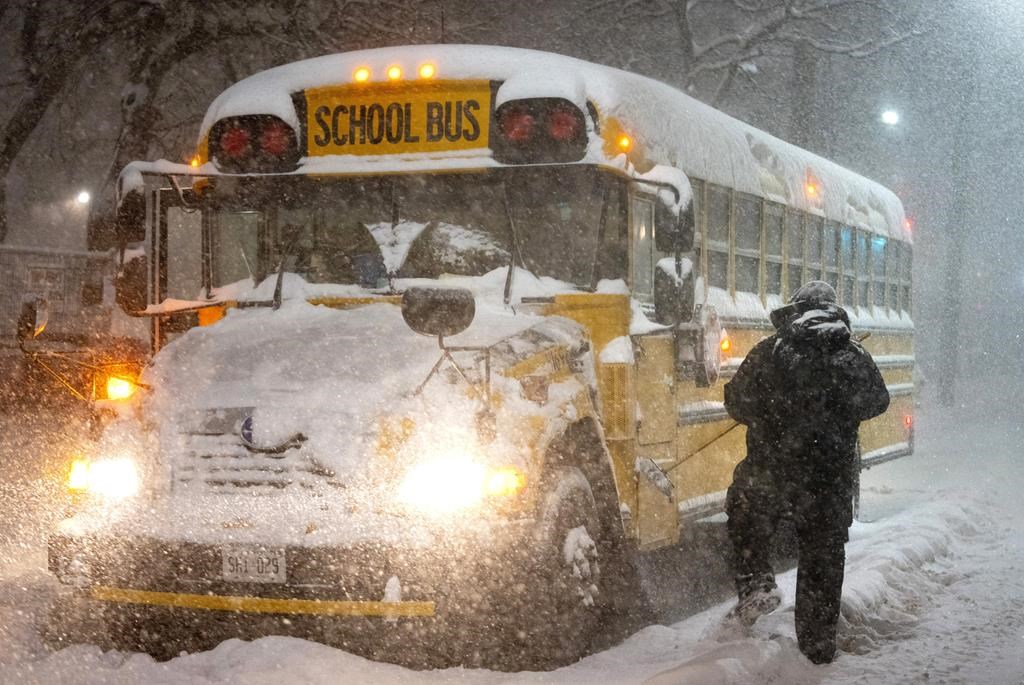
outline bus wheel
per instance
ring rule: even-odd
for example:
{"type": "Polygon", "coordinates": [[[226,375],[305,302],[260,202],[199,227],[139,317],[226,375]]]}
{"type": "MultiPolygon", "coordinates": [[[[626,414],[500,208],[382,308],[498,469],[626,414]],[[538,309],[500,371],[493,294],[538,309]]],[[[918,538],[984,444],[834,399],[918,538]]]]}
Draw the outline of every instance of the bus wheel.
{"type": "Polygon", "coordinates": [[[601,563],[599,556],[600,521],[592,489],[586,478],[578,468],[565,468],[552,474],[550,489],[540,510],[540,525],[531,566],[535,580],[531,599],[524,608],[524,636],[528,651],[536,657],[536,667],[551,668],[578,660],[588,652],[597,629],[604,599],[601,593],[601,563]]]}

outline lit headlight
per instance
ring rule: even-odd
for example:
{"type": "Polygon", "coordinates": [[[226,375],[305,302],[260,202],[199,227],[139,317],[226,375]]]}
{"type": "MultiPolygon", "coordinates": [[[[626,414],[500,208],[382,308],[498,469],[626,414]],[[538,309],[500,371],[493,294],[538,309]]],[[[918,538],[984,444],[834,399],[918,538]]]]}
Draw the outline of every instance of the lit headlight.
{"type": "Polygon", "coordinates": [[[486,497],[508,497],[517,494],[525,484],[525,476],[514,468],[490,469],[465,457],[453,457],[428,461],[415,465],[408,470],[398,489],[399,499],[405,504],[427,512],[440,514],[451,513],[478,505],[486,497]]]}
{"type": "Polygon", "coordinates": [[[115,499],[130,497],[138,493],[140,486],[140,477],[134,461],[128,458],[111,458],[94,461],[76,460],[72,463],[68,484],[69,489],[115,499]]]}

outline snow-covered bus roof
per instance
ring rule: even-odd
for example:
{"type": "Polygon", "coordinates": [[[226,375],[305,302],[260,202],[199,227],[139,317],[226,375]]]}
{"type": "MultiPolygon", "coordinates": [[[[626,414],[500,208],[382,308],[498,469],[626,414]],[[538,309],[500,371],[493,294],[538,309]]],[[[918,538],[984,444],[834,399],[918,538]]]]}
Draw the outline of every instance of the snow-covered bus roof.
{"type": "MultiPolygon", "coordinates": [[[[467,45],[419,45],[348,52],[295,62],[255,74],[226,89],[210,106],[202,124],[199,143],[202,150],[211,127],[221,118],[257,114],[275,115],[299,131],[301,118],[292,95],[315,87],[353,85],[355,71],[363,66],[370,71],[369,85],[386,83],[386,70],[397,65],[414,80],[420,65],[433,65],[436,80],[484,80],[500,83],[494,105],[521,98],[558,97],[571,101],[586,112],[589,103],[597,110],[601,128],[619,127],[637,142],[629,157],[592,141],[584,161],[622,167],[633,174],[666,180],[672,167],[687,175],[779,202],[884,235],[910,240],[900,199],[883,186],[733,118],[661,82],[621,70],[555,54],[515,48],[467,45]]],[[[304,159],[301,171],[323,173],[370,171],[377,160],[339,155],[332,158],[304,159]]],[[[436,158],[436,166],[456,168],[499,166],[491,157],[462,154],[436,158]]],[[[421,170],[432,167],[431,160],[418,155],[388,160],[387,170],[421,170]]]]}

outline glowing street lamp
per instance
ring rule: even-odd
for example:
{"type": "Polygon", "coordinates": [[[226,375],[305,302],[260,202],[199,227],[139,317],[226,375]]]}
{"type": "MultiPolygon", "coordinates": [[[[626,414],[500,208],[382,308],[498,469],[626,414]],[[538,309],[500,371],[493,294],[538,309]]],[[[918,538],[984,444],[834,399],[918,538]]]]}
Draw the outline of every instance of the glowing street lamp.
{"type": "Polygon", "coordinates": [[[91,195],[88,191],[82,190],[77,194],[76,199],[77,203],[84,205],[89,203],[91,199],[91,195]]]}
{"type": "Polygon", "coordinates": [[[900,121],[900,114],[894,110],[890,109],[882,112],[880,118],[882,123],[889,126],[896,126],[900,121]]]}

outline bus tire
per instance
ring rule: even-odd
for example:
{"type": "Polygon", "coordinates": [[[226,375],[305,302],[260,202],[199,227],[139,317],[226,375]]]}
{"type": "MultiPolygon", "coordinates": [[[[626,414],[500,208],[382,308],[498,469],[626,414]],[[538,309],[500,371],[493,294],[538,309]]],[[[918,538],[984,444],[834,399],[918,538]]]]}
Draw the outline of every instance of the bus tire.
{"type": "Polygon", "coordinates": [[[578,467],[565,467],[552,472],[548,480],[549,488],[538,511],[538,526],[532,551],[525,567],[529,570],[527,581],[533,587],[526,593],[524,605],[517,608],[518,628],[513,642],[522,645],[531,667],[548,669],[576,661],[589,652],[598,628],[605,600],[601,590],[600,521],[598,510],[590,483],[578,467]]]}

